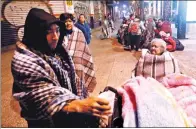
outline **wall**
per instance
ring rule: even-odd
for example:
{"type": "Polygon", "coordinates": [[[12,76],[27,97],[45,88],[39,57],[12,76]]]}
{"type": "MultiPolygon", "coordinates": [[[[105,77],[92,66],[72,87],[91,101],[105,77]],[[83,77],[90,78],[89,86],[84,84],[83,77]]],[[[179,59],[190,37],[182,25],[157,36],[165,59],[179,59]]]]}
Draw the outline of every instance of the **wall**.
{"type": "MultiPolygon", "coordinates": [[[[60,14],[65,12],[66,10],[66,6],[68,1],[64,0],[29,0],[25,1],[17,0],[2,0],[1,3],[1,37],[2,35],[1,42],[1,47],[2,47],[13,44],[22,39],[24,31],[24,26],[26,17],[30,9],[34,7],[41,8],[57,17],[58,18],[60,14]]],[[[90,1],[74,1],[72,0],[73,5],[70,5],[74,7],[74,12],[77,18],[80,13],[85,14],[85,15],[87,19],[88,23],[90,23],[90,1]]],[[[97,21],[101,18],[100,15],[101,12],[98,7],[97,1],[92,1],[95,8],[95,10],[93,7],[91,12],[96,12],[92,14],[94,14],[95,22],[93,22],[92,21],[93,27],[95,23],[95,27],[99,26],[99,24],[97,21]]]]}
{"type": "Polygon", "coordinates": [[[79,1],[74,1],[74,11],[76,18],[78,18],[80,14],[84,14],[86,18],[86,19],[88,22],[89,23],[90,23],[90,19],[89,12],[90,8],[89,10],[90,3],[89,2],[79,1]]]}

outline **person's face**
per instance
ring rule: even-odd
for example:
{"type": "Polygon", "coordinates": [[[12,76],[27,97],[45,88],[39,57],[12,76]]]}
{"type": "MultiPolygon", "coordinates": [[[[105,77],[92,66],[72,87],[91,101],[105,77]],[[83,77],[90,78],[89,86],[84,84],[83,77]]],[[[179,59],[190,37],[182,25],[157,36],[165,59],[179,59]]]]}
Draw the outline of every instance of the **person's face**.
{"type": "Polygon", "coordinates": [[[65,26],[67,30],[71,30],[73,27],[73,22],[70,18],[65,21],[65,26]]]}
{"type": "Polygon", "coordinates": [[[164,49],[161,43],[157,42],[155,42],[151,44],[151,50],[150,48],[151,54],[157,55],[161,55],[164,51],[164,49]]]}
{"type": "Polygon", "coordinates": [[[49,47],[53,50],[55,49],[58,43],[60,34],[60,27],[58,25],[54,24],[52,24],[49,29],[48,31],[47,29],[47,35],[46,36],[48,43],[49,47]]]}
{"type": "Polygon", "coordinates": [[[129,18],[134,19],[135,17],[135,15],[133,15],[129,18]]]}
{"type": "Polygon", "coordinates": [[[84,15],[81,15],[79,18],[80,22],[83,23],[85,22],[85,18],[84,15]]]}

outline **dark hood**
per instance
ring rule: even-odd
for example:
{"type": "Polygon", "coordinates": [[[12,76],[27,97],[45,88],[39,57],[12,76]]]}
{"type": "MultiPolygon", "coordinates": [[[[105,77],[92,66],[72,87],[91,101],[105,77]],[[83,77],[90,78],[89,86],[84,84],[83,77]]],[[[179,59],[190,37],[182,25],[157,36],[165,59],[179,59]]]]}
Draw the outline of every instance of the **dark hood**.
{"type": "Polygon", "coordinates": [[[58,43],[57,48],[61,46],[62,46],[63,36],[63,29],[65,28],[65,24],[50,14],[41,9],[36,8],[32,8],[29,12],[26,19],[25,24],[24,31],[24,35],[22,41],[27,47],[31,49],[36,49],[34,50],[39,51],[42,53],[47,54],[53,52],[50,48],[47,42],[46,36],[47,34],[47,30],[51,24],[55,23],[59,25],[60,27],[60,37],[58,43]]]}

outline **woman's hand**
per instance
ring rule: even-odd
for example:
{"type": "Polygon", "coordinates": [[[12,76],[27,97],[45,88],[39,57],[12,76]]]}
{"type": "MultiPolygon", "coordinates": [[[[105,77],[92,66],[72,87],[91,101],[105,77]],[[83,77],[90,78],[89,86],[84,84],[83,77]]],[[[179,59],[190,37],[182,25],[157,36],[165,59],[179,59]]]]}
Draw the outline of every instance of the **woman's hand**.
{"type": "Polygon", "coordinates": [[[64,110],[64,111],[68,112],[72,112],[85,113],[90,114],[94,116],[100,117],[101,118],[106,115],[110,115],[111,113],[111,108],[108,101],[104,99],[96,97],[91,97],[81,100],[74,100],[67,105],[63,108],[64,110]]]}

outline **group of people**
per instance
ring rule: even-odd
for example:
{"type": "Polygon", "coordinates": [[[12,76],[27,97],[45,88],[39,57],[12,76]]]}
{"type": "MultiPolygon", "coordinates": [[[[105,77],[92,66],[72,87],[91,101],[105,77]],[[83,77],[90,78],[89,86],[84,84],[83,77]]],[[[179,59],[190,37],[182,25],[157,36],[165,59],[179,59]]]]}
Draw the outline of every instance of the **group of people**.
{"type": "MultiPolygon", "coordinates": [[[[106,99],[89,95],[93,92],[96,85],[96,81],[92,55],[89,49],[90,37],[91,33],[83,14],[79,15],[79,20],[74,26],[74,18],[72,14],[64,13],[60,15],[59,19],[41,9],[36,8],[32,8],[29,12],[25,21],[24,34],[22,41],[16,43],[16,48],[11,65],[12,74],[14,79],[13,88],[13,97],[19,101],[21,108],[21,115],[27,122],[29,127],[97,127],[96,123],[100,123],[99,119],[104,119],[111,115],[112,115],[110,102],[106,99]]],[[[169,55],[168,50],[167,43],[162,39],[155,38],[150,41],[150,46],[148,50],[142,51],[142,55],[136,66],[133,77],[136,76],[152,77],[158,80],[171,73],[179,73],[177,62],[173,57],[169,55]],[[165,65],[163,69],[157,66],[162,66],[165,65]],[[144,68],[145,62],[148,66],[144,68]],[[154,65],[161,62],[161,65],[154,65]],[[167,59],[167,63],[163,62],[167,59]],[[168,69],[169,66],[173,69],[168,69]],[[153,68],[153,71],[148,69],[153,68]]],[[[126,24],[130,22],[128,26],[128,34],[130,38],[125,44],[133,50],[134,48],[137,52],[141,47],[140,41],[143,30],[146,30],[145,24],[138,18],[131,14],[131,19],[122,21],[126,24]]],[[[145,21],[146,25],[151,22],[145,21]]],[[[162,34],[160,30],[157,34],[162,34]]]]}
{"type": "MultiPolygon", "coordinates": [[[[88,121],[97,118],[101,118],[107,115],[111,114],[109,102],[104,99],[90,96],[90,94],[94,89],[96,85],[95,70],[94,72],[93,60],[88,45],[89,40],[86,40],[87,36],[80,30],[74,26],[74,18],[72,14],[65,13],[61,14],[59,19],[41,9],[36,8],[32,8],[29,12],[25,21],[24,34],[22,41],[17,43],[15,52],[11,64],[11,69],[14,80],[13,85],[13,97],[19,101],[21,108],[21,115],[27,122],[29,127],[87,127],[84,125],[90,122],[88,121]],[[74,122],[78,121],[77,124],[74,122]]],[[[76,26],[83,28],[82,27],[81,23],[76,23],[76,26]]],[[[82,20],[84,15],[79,15],[82,20]]]]}
{"type": "Polygon", "coordinates": [[[163,40],[167,43],[167,50],[171,52],[175,51],[176,50],[180,50],[180,51],[184,50],[184,47],[180,41],[174,37],[172,35],[171,23],[167,21],[164,21],[161,19],[158,20],[152,17],[147,18],[143,21],[133,13],[134,14],[131,14],[129,19],[123,18],[123,20],[122,24],[119,29],[117,34],[118,38],[118,41],[124,45],[124,49],[127,50],[134,50],[138,51],[140,49],[149,47],[151,41],[155,38],[159,38],[163,40]]]}

